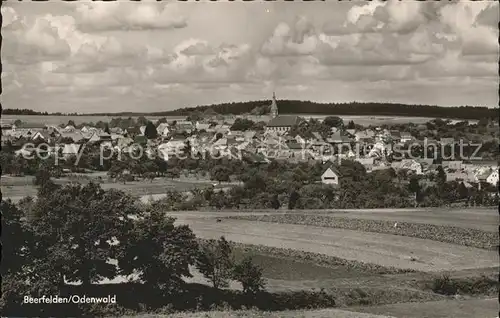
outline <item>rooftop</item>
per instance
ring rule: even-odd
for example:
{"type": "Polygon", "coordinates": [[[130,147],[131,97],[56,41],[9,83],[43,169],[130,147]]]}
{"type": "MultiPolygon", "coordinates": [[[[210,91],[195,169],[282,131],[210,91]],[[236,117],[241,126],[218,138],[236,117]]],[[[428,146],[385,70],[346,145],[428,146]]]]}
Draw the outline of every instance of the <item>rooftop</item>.
{"type": "Polygon", "coordinates": [[[267,127],[290,127],[299,123],[300,119],[298,116],[278,116],[267,123],[267,127]]]}
{"type": "Polygon", "coordinates": [[[331,162],[325,162],[327,163],[323,164],[322,171],[321,175],[322,175],[327,171],[330,169],[332,171],[339,176],[341,176],[340,172],[339,171],[335,165],[331,162]]]}

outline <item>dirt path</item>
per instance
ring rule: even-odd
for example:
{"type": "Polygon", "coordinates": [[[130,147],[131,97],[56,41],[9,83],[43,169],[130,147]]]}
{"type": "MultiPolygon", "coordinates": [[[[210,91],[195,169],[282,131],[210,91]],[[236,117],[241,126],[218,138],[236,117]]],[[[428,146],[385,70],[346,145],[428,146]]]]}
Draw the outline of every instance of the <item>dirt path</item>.
{"type": "Polygon", "coordinates": [[[219,222],[213,219],[187,215],[178,215],[177,223],[190,225],[197,236],[208,239],[216,239],[223,235],[229,240],[246,244],[254,244],[282,248],[288,248],[310,252],[320,253],[345,259],[377,264],[383,266],[390,266],[405,269],[409,268],[424,271],[444,271],[491,267],[498,266],[498,255],[496,251],[490,251],[421,239],[393,235],[299,225],[266,223],[237,220],[226,220],[219,222]]]}

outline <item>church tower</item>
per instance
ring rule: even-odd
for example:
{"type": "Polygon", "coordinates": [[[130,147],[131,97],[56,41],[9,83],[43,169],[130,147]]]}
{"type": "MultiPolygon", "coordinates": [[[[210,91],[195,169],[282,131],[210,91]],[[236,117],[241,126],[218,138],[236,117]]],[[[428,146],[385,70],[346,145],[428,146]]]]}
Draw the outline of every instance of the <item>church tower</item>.
{"type": "Polygon", "coordinates": [[[270,113],[272,118],[276,118],[278,115],[278,109],[275,96],[275,93],[273,92],[272,102],[270,106],[270,113]]]}

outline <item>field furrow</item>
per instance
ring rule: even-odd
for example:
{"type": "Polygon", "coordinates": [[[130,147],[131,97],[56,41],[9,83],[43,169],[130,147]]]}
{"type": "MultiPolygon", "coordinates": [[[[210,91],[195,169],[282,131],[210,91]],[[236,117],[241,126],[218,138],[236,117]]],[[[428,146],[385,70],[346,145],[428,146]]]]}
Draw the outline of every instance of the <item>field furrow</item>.
{"type": "Polygon", "coordinates": [[[403,236],[310,226],[306,225],[280,224],[239,220],[224,220],[218,223],[215,219],[209,218],[189,217],[189,214],[184,217],[178,217],[177,223],[188,224],[199,237],[207,239],[215,239],[223,235],[229,240],[241,243],[262,245],[323,254],[351,260],[391,267],[424,271],[438,271],[493,267],[498,265],[498,255],[495,251],[491,251],[422,239],[403,236]]]}
{"type": "Polygon", "coordinates": [[[496,249],[499,243],[499,237],[498,232],[490,232],[477,229],[449,226],[419,223],[399,222],[371,219],[359,219],[351,217],[335,217],[327,215],[297,214],[254,215],[230,216],[226,218],[233,219],[287,224],[308,225],[353,230],[367,232],[382,233],[426,239],[443,242],[486,249],[496,249]]]}

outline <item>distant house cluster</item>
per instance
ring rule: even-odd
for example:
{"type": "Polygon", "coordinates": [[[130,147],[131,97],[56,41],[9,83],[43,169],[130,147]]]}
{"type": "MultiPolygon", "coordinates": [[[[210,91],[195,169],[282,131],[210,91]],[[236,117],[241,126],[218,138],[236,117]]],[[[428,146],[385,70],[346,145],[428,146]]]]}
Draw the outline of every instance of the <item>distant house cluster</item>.
{"type": "MultiPolygon", "coordinates": [[[[231,125],[223,119],[213,119],[193,122],[187,120],[156,124],[157,138],[151,139],[146,138],[146,126],[124,128],[110,128],[108,132],[95,127],[85,126],[79,128],[69,125],[65,127],[37,124],[22,125],[18,127],[14,125],[2,125],[3,137],[1,141],[19,145],[28,142],[43,142],[52,146],[45,151],[62,153],[64,157],[75,155],[84,144],[100,144],[124,153],[133,152],[133,146],[138,144],[146,148],[146,153],[158,153],[166,160],[180,151],[188,151],[193,154],[209,151],[229,154],[245,154],[245,158],[254,162],[268,162],[272,160],[284,160],[294,162],[324,162],[326,167],[321,179],[322,183],[337,185],[342,177],[330,164],[343,160],[353,160],[364,166],[367,172],[391,168],[398,172],[423,176],[435,172],[438,166],[442,166],[446,174],[447,181],[460,181],[467,185],[485,183],[496,185],[498,181],[498,162],[456,160],[439,162],[428,158],[403,158],[396,160],[392,157],[394,144],[407,145],[411,143],[426,147],[425,142],[414,137],[408,132],[384,129],[380,127],[357,128],[332,127],[328,133],[313,132],[309,135],[302,135],[296,131],[292,135],[292,130],[302,124],[305,120],[298,116],[280,115],[275,95],[273,94],[270,110],[271,118],[262,131],[249,130],[243,131],[231,130],[231,125]]],[[[427,144],[438,145],[452,145],[456,141],[452,138],[440,138],[440,140],[426,140],[427,144]]],[[[27,149],[18,149],[17,155],[26,154],[27,149]]]]}

